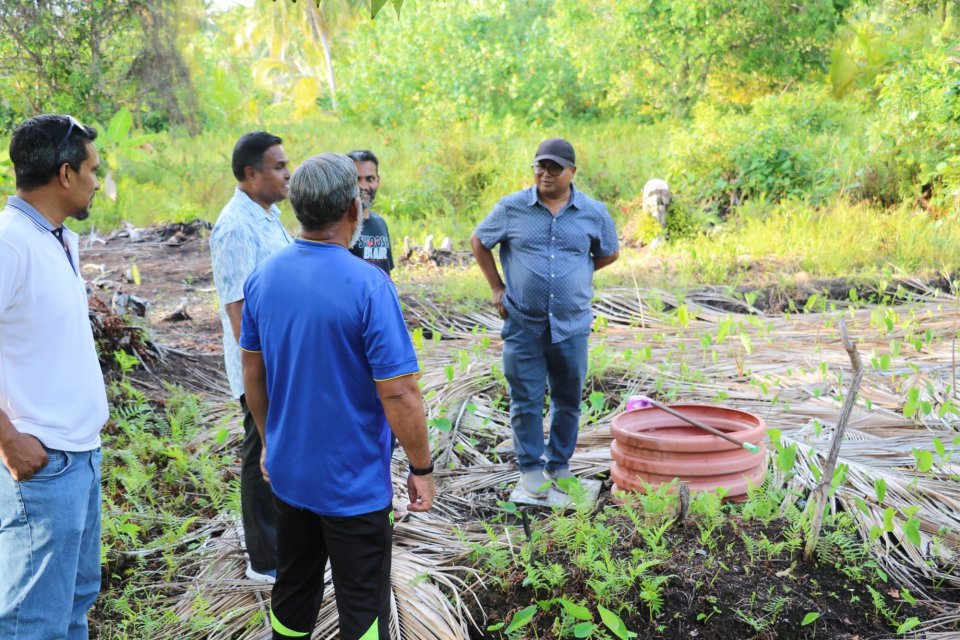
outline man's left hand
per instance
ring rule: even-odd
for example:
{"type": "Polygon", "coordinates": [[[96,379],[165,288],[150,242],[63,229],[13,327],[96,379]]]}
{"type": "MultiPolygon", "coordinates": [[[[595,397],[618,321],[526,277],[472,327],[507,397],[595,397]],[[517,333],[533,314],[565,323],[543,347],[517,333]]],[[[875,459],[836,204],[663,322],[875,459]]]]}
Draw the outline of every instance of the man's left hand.
{"type": "Polygon", "coordinates": [[[410,502],[407,506],[408,511],[413,512],[424,512],[429,511],[432,507],[436,492],[436,488],[433,474],[420,476],[410,473],[408,476],[408,486],[410,502]]]}

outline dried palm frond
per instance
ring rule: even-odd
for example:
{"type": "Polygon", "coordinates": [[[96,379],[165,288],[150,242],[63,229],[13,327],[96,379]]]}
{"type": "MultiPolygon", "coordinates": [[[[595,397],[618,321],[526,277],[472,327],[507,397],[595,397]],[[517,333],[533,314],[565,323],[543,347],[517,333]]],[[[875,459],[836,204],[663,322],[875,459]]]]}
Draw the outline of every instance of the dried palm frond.
{"type": "MultiPolygon", "coordinates": [[[[638,288],[598,292],[597,311],[608,323],[590,338],[595,356],[601,346],[614,356],[595,367],[593,383],[606,394],[602,413],[585,414],[571,468],[579,476],[601,476],[609,471],[610,422],[629,395],[640,393],[678,402],[717,403],[752,412],[781,432],[781,446],[797,445],[796,463],[787,475],[772,465],[774,477],[790,490],[790,502],[804,499],[815,485],[839,412],[850,370],[836,330],[836,313],[843,313],[868,368],[838,459],[847,475],[828,503],[828,512],[846,512],[866,541],[883,522],[886,508],[894,509],[893,531],[875,538],[871,546],[880,566],[918,594],[931,579],[960,587],[960,576],[952,574],[960,553],[960,450],[952,444],[958,433],[957,415],[936,410],[954,400],[951,336],[960,315],[954,302],[918,285],[911,305],[885,309],[837,304],[839,312],[769,317],[724,290],[712,290],[680,300],[668,294],[638,288]],[[918,471],[914,451],[933,450],[936,438],[945,450],[932,471],[918,471]],[[919,520],[920,547],[908,542],[904,530],[910,514],[919,520]],[[931,407],[906,418],[903,411],[912,393],[931,407]],[[891,354],[887,368],[869,368],[868,359],[891,354]],[[883,501],[878,501],[875,483],[885,482],[883,501]],[[890,353],[896,343],[902,345],[898,356],[890,353]],[[687,310],[682,318],[675,310],[684,304],[687,310]],[[649,359],[635,357],[649,347],[649,359]],[[925,337],[915,349],[916,335],[925,337]]],[[[485,310],[446,311],[424,297],[404,298],[409,321],[440,334],[443,340],[426,342],[421,353],[423,387],[437,462],[438,499],[434,511],[397,525],[395,532],[393,637],[398,639],[466,638],[471,620],[467,608],[481,582],[463,565],[471,544],[490,540],[470,525],[494,511],[519,477],[512,456],[512,436],[500,363],[499,318],[485,310]],[[477,348],[487,338],[489,347],[477,348]]],[[[193,537],[199,545],[186,565],[196,576],[172,587],[181,594],[170,603],[179,621],[163,631],[164,638],[265,638],[268,593],[243,579],[242,539],[231,517],[206,523],[193,537]],[[199,631],[201,619],[217,621],[199,631]]],[[[329,596],[319,617],[315,637],[336,638],[336,610],[329,596]]],[[[393,478],[397,504],[406,503],[406,457],[397,450],[393,478]]],[[[949,637],[940,631],[957,621],[955,613],[923,625],[923,637],[938,640],[949,637]]],[[[231,439],[240,436],[237,422],[229,425],[231,439]]]]}

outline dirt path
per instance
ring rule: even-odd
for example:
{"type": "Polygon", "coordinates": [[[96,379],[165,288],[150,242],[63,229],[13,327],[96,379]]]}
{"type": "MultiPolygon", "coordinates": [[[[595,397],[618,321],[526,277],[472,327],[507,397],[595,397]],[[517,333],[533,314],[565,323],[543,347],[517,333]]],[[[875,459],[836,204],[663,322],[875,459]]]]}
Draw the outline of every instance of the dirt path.
{"type": "Polygon", "coordinates": [[[101,300],[122,315],[126,315],[136,324],[142,323],[154,341],[179,349],[202,353],[221,353],[221,327],[212,276],[208,241],[209,231],[204,223],[173,225],[151,229],[127,229],[104,237],[86,236],[81,239],[81,266],[92,296],[101,300]],[[171,318],[171,314],[179,308],[187,312],[171,318]]]}

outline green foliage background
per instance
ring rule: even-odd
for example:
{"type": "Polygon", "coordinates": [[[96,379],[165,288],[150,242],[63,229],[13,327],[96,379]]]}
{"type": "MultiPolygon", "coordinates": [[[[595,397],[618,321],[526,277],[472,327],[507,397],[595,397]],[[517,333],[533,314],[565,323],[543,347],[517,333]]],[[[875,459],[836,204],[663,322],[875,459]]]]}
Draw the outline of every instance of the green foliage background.
{"type": "MultiPolygon", "coordinates": [[[[259,2],[222,11],[206,0],[154,3],[131,0],[99,0],[89,5],[53,0],[40,9],[26,0],[15,0],[0,7],[0,127],[8,131],[22,118],[41,111],[65,111],[104,125],[126,108],[134,126],[113,144],[109,169],[117,186],[116,201],[101,195],[89,225],[107,229],[127,220],[139,225],[215,217],[233,188],[228,159],[235,139],[246,131],[265,128],[282,136],[293,164],[319,151],[370,148],[382,158],[383,185],[377,202],[397,236],[449,235],[462,244],[475,224],[503,194],[529,184],[529,160],[539,139],[556,134],[571,139],[578,149],[578,185],[608,203],[622,225],[638,214],[642,186],[650,177],[666,177],[677,196],[670,236],[679,252],[701,234],[738,233],[758,219],[784,224],[783,215],[814,221],[837,217],[832,212],[865,210],[870,215],[918,216],[921,237],[954,234],[960,190],[960,34],[955,3],[925,0],[737,0],[591,0],[477,0],[467,3],[406,2],[399,16],[388,8],[371,21],[366,0],[326,0],[322,3],[259,2]]],[[[0,153],[2,191],[13,191],[11,171],[0,153]]]]}

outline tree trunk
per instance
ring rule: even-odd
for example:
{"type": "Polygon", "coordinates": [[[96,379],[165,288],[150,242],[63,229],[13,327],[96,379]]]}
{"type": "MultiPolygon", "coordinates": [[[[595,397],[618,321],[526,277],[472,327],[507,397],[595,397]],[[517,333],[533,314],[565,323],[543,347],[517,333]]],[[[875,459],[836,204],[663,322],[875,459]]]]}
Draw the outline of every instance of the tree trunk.
{"type": "Polygon", "coordinates": [[[337,109],[336,88],[336,83],[334,74],[334,70],[329,42],[327,35],[321,31],[320,36],[321,41],[327,66],[327,75],[328,85],[331,97],[331,103],[333,111],[337,109]]]}
{"type": "Polygon", "coordinates": [[[324,27],[317,6],[311,2],[307,2],[309,23],[315,39],[319,40],[323,50],[327,68],[327,79],[331,100],[332,109],[337,110],[336,85],[335,76],[329,39],[327,31],[324,27]]]}

